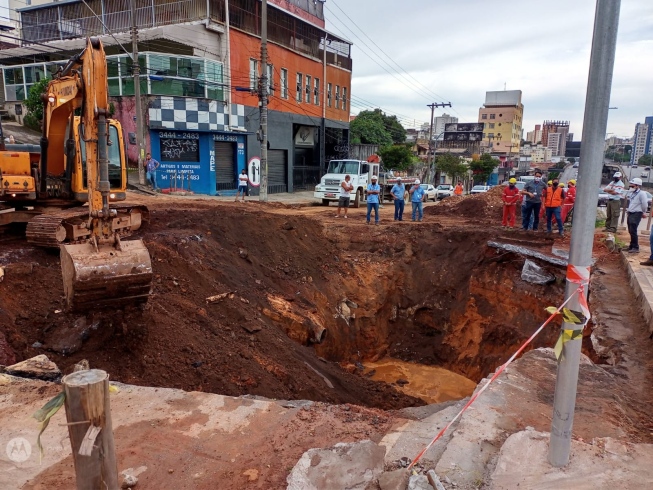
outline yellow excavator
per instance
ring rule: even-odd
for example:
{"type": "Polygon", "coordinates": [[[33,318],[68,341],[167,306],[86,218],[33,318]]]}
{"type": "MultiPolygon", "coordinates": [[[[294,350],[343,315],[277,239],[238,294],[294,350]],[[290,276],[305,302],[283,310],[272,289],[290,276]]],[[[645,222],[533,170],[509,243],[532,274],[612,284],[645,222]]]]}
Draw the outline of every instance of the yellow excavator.
{"type": "Polygon", "coordinates": [[[19,145],[0,147],[0,226],[12,223],[27,223],[26,234],[28,242],[45,247],[59,247],[67,308],[71,310],[82,310],[142,303],[148,299],[152,278],[152,270],[149,252],[141,240],[122,240],[148,219],[147,207],[115,203],[125,200],[127,174],[122,129],[119,122],[109,118],[109,111],[106,56],[101,42],[98,38],[88,38],[85,50],[72,58],[48,85],[42,97],[44,104],[43,134],[39,153],[26,151],[19,145]]]}

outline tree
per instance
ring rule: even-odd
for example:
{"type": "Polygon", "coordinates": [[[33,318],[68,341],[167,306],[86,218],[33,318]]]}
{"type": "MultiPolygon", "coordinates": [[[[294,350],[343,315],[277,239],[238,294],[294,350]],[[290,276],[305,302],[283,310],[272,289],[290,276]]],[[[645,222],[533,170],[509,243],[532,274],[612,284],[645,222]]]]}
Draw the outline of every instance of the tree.
{"type": "Polygon", "coordinates": [[[567,159],[568,163],[573,163],[571,164],[575,163],[575,159],[574,157],[570,157],[567,159]]]}
{"type": "Polygon", "coordinates": [[[414,157],[411,148],[407,145],[403,144],[401,145],[397,145],[385,146],[379,150],[379,155],[383,161],[383,165],[386,170],[392,169],[401,170],[406,170],[414,163],[414,157]]]}
{"type": "Polygon", "coordinates": [[[43,117],[43,102],[41,99],[41,95],[45,92],[50,81],[48,78],[45,78],[31,86],[27,99],[25,100],[25,104],[27,111],[24,120],[25,125],[33,129],[39,130],[40,128],[43,117]]]}
{"type": "Polygon", "coordinates": [[[641,165],[645,165],[649,166],[653,164],[653,156],[648,154],[646,155],[642,155],[638,160],[638,164],[641,165]]]}
{"type": "Polygon", "coordinates": [[[469,168],[474,172],[474,181],[486,182],[491,174],[498,164],[497,160],[493,159],[489,153],[483,153],[479,160],[474,160],[470,163],[469,168]]]}
{"type": "Polygon", "coordinates": [[[404,144],[406,141],[407,134],[404,128],[398,120],[396,116],[389,116],[377,109],[376,111],[380,112],[383,120],[385,129],[389,134],[395,144],[404,144]]]}
{"type": "Polygon", "coordinates": [[[465,175],[469,168],[464,164],[462,162],[459,156],[454,155],[450,153],[446,153],[438,156],[436,160],[436,167],[441,172],[451,177],[452,181],[456,181],[458,177],[465,175]]]}
{"type": "Polygon", "coordinates": [[[364,111],[360,112],[350,125],[350,130],[351,140],[353,144],[374,144],[382,147],[392,145],[393,140],[390,134],[386,129],[384,121],[380,110],[374,111],[364,111]]]}

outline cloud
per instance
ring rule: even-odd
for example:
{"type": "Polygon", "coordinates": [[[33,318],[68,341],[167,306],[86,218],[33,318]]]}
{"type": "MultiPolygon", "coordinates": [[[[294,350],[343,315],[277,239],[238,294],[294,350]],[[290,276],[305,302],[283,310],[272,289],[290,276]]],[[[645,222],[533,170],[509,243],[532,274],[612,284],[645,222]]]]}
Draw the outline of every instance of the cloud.
{"type": "MultiPolygon", "coordinates": [[[[325,5],[327,28],[350,39],[353,43],[352,113],[372,105],[400,115],[404,124],[411,120],[419,124],[429,120],[428,102],[451,102],[454,106],[443,111],[458,116],[461,121],[476,121],[487,90],[520,89],[523,93],[525,132],[546,119],[571,120],[571,131],[580,139],[585,101],[596,0],[551,0],[545,3],[516,0],[499,0],[492,2],[481,0],[406,0],[400,3],[388,0],[330,0],[325,5]]],[[[620,109],[609,111],[608,132],[631,137],[634,125],[653,113],[653,59],[653,3],[649,0],[631,0],[622,3],[611,103],[620,109]]]]}

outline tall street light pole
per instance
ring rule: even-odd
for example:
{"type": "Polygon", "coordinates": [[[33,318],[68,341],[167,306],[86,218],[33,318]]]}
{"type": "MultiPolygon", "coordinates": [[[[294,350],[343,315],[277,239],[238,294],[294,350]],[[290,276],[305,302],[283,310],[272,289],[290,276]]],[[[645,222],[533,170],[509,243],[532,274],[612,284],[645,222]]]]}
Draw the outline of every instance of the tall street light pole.
{"type": "MultiPolygon", "coordinates": [[[[596,213],[596,190],[600,185],[603,162],[604,138],[606,132],[621,0],[597,0],[582,136],[581,159],[582,164],[579,169],[579,183],[576,197],[574,223],[572,231],[565,298],[569,299],[568,308],[575,311],[581,311],[581,293],[586,299],[587,285],[579,293],[578,279],[588,281],[593,249],[596,213]]],[[[571,340],[562,343],[562,354],[558,363],[548,460],[555,467],[564,467],[569,461],[581,350],[582,334],[578,334],[579,325],[563,322],[561,336],[565,331],[571,331],[571,340]]]]}
{"type": "Polygon", "coordinates": [[[261,150],[260,172],[261,177],[259,199],[261,201],[268,201],[268,161],[267,157],[268,153],[268,94],[267,55],[267,0],[262,0],[261,21],[261,72],[259,92],[260,104],[260,128],[261,150]]]}
{"type": "Polygon", "coordinates": [[[132,64],[134,88],[136,127],[136,138],[138,149],[138,167],[139,185],[145,185],[145,170],[143,166],[143,161],[145,157],[145,150],[143,124],[142,102],[140,88],[140,70],[138,50],[138,29],[136,17],[136,8],[135,6],[136,0],[131,0],[132,40],[132,64]]]}

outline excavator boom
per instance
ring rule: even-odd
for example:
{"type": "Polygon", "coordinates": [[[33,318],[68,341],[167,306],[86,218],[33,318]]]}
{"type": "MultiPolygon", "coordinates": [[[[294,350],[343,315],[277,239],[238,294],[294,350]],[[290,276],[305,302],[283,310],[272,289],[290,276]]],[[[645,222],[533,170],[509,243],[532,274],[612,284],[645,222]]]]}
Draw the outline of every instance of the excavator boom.
{"type": "MultiPolygon", "coordinates": [[[[85,50],[71,59],[60,76],[49,83],[44,99],[44,133],[42,143],[41,173],[46,176],[49,165],[60,165],[66,126],[72,124],[75,109],[81,109],[81,122],[79,126],[79,145],[84,147],[88,196],[88,218],[81,226],[88,230],[82,243],[61,246],[61,257],[65,296],[68,309],[84,310],[102,306],[118,306],[146,301],[149,295],[152,277],[151,259],[142,240],[120,241],[118,212],[110,207],[110,192],[108,147],[111,143],[109,139],[107,66],[105,54],[101,41],[89,37],[85,50]]],[[[41,193],[45,192],[45,179],[42,179],[41,193]]]]}

